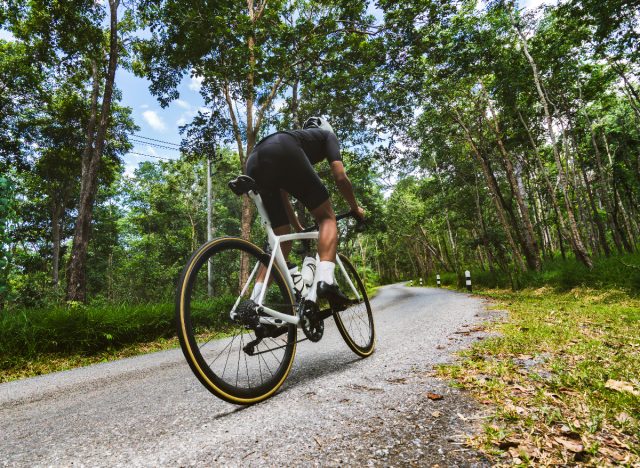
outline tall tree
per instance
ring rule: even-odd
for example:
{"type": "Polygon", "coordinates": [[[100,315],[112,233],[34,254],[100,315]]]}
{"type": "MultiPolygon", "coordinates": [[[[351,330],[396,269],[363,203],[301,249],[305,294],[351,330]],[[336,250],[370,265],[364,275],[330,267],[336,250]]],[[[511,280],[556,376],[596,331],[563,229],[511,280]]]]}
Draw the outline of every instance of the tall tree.
{"type": "MultiPolygon", "coordinates": [[[[362,89],[368,78],[356,73],[340,74],[339,64],[349,63],[348,69],[353,70],[366,59],[357,52],[366,47],[373,19],[366,14],[366,3],[349,0],[323,3],[275,1],[220,2],[214,9],[206,2],[193,2],[187,6],[174,0],[157,2],[154,8],[145,9],[143,15],[152,33],[152,38],[139,42],[140,61],[138,71],[152,80],[151,90],[164,106],[178,95],[177,86],[186,72],[202,80],[202,94],[209,106],[216,110],[225,107],[230,127],[222,135],[236,145],[243,171],[248,157],[265,128],[276,99],[291,92],[291,113],[299,125],[300,89],[315,77],[321,82],[324,74],[337,75],[341,90],[362,89]]],[[[251,216],[250,201],[243,197],[242,236],[248,236],[251,216]]],[[[319,113],[328,113],[331,109],[326,105],[313,109],[319,113]]],[[[358,113],[350,112],[351,119],[358,113]]]]}

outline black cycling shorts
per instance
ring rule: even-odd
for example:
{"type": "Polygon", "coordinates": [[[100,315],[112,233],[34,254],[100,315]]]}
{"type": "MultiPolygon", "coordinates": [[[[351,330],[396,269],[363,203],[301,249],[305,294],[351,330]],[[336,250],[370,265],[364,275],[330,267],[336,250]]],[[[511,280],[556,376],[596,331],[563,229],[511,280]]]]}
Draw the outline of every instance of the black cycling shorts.
{"type": "Polygon", "coordinates": [[[247,161],[247,175],[254,179],[258,185],[261,197],[273,228],[290,224],[285,209],[280,193],[280,188],[298,199],[309,211],[313,210],[329,199],[329,193],[295,138],[285,133],[271,136],[254,148],[247,161]]]}

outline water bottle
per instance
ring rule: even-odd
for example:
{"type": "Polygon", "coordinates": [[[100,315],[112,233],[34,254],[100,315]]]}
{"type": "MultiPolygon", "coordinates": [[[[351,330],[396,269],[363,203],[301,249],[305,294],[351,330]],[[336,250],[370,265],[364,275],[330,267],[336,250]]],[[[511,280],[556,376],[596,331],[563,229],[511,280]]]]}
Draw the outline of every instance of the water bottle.
{"type": "Polygon", "coordinates": [[[302,275],[299,271],[298,267],[299,266],[295,265],[293,267],[289,269],[290,274],[291,274],[294,286],[294,288],[298,293],[302,294],[304,286],[302,275]]]}
{"type": "Polygon", "coordinates": [[[316,267],[316,261],[314,257],[305,257],[303,263],[301,275],[302,275],[302,279],[306,287],[311,287],[314,279],[316,267]]]}

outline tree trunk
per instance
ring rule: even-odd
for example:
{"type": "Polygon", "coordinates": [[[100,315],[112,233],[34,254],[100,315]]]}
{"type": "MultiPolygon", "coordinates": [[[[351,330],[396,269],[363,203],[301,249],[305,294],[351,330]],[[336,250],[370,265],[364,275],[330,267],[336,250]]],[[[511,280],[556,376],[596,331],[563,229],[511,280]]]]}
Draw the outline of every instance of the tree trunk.
{"type": "Polygon", "coordinates": [[[87,133],[87,139],[83,159],[79,206],[75,229],[71,256],[69,264],[69,271],[67,289],[67,301],[86,302],[86,263],[93,210],[93,205],[97,191],[97,179],[99,167],[104,148],[106,134],[110,117],[111,104],[118,58],[118,23],[117,12],[119,0],[109,0],[110,23],[109,61],[105,81],[99,122],[94,136],[93,127],[95,123],[97,111],[97,97],[99,86],[97,64],[93,61],[93,72],[92,111],[87,133]]]}
{"type": "Polygon", "coordinates": [[[296,80],[293,85],[292,88],[291,107],[292,121],[295,128],[298,129],[303,128],[299,119],[299,101],[298,96],[299,80],[296,80]]]}
{"type": "Polygon", "coordinates": [[[484,247],[489,269],[493,273],[494,271],[493,260],[488,238],[488,236],[481,207],[479,190],[477,180],[477,174],[475,188],[476,195],[475,199],[476,205],[476,210],[478,221],[480,225],[482,242],[484,247]]]}
{"type": "Polygon", "coordinates": [[[61,241],[61,219],[64,208],[63,203],[54,200],[52,208],[52,217],[51,221],[52,229],[52,284],[57,287],[59,282],[60,245],[61,241]]]}
{"type": "Polygon", "coordinates": [[[551,203],[557,218],[558,228],[558,232],[565,238],[570,238],[570,235],[566,228],[565,221],[555,194],[555,190],[552,185],[547,172],[541,160],[539,149],[533,138],[532,134],[519,109],[517,111],[520,120],[527,133],[530,142],[534,151],[534,159],[539,172],[542,176],[551,203]]]}
{"type": "MultiPolygon", "coordinates": [[[[519,237],[522,238],[522,248],[529,268],[539,272],[541,266],[539,254],[539,249],[527,207],[524,201],[524,197],[516,180],[514,168],[510,156],[505,147],[501,137],[499,124],[496,115],[489,98],[482,84],[481,88],[486,100],[492,119],[488,119],[491,128],[495,136],[502,157],[502,161],[512,193],[516,201],[524,229],[519,237]],[[490,122],[493,121],[493,126],[490,122]]],[[[518,223],[514,223],[514,228],[519,229],[518,223]]]]}
{"type": "Polygon", "coordinates": [[[601,201],[605,208],[611,231],[613,235],[614,242],[619,252],[622,252],[624,248],[628,249],[628,245],[621,231],[615,212],[614,204],[608,194],[608,178],[602,163],[602,158],[600,148],[597,142],[592,122],[586,110],[583,107],[583,114],[589,127],[589,132],[592,146],[594,150],[596,165],[596,171],[597,177],[596,188],[601,201]]]}
{"type": "Polygon", "coordinates": [[[517,25],[513,16],[511,17],[514,28],[520,38],[524,53],[531,67],[536,88],[544,111],[546,123],[558,172],[558,180],[564,199],[571,236],[572,247],[577,259],[586,265],[589,269],[593,268],[593,263],[590,256],[585,248],[577,226],[573,212],[573,207],[568,192],[564,169],[557,146],[557,139],[553,127],[553,123],[547,99],[543,90],[537,66],[532,56],[530,55],[526,38],[517,25]]]}
{"type": "Polygon", "coordinates": [[[513,238],[509,224],[506,217],[504,203],[502,196],[492,171],[486,160],[479,150],[468,128],[464,123],[457,109],[453,108],[457,123],[462,127],[465,132],[467,140],[472,148],[472,152],[481,166],[494,201],[498,218],[502,226],[513,253],[513,258],[517,268],[521,271],[527,270],[520,255],[520,252],[513,238]]]}

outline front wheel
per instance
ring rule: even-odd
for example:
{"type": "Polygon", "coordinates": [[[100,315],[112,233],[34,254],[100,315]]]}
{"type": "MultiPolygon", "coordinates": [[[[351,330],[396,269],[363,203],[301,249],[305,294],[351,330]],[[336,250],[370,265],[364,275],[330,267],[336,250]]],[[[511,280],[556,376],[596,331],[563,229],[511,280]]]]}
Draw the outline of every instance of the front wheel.
{"type": "MultiPolygon", "coordinates": [[[[297,332],[296,326],[284,323],[264,325],[266,315],[256,310],[255,303],[250,300],[259,267],[268,265],[269,256],[252,243],[238,238],[219,238],[205,244],[194,253],[185,267],[178,283],[176,302],[176,313],[178,337],[185,357],[194,374],[207,389],[222,399],[235,404],[252,404],[263,400],[274,394],[283,383],[290,371],[295,353],[297,332]]],[[[293,299],[280,270],[274,265],[270,275],[271,281],[265,294],[263,305],[287,315],[295,315],[293,299]]]]}
{"type": "Polygon", "coordinates": [[[344,271],[336,264],[335,278],[340,289],[351,301],[351,305],[344,310],[340,311],[334,310],[333,315],[340,333],[351,350],[361,357],[367,357],[373,353],[375,346],[375,332],[372,311],[365,287],[355,268],[344,255],[339,254],[339,259],[344,267],[344,271]]]}

